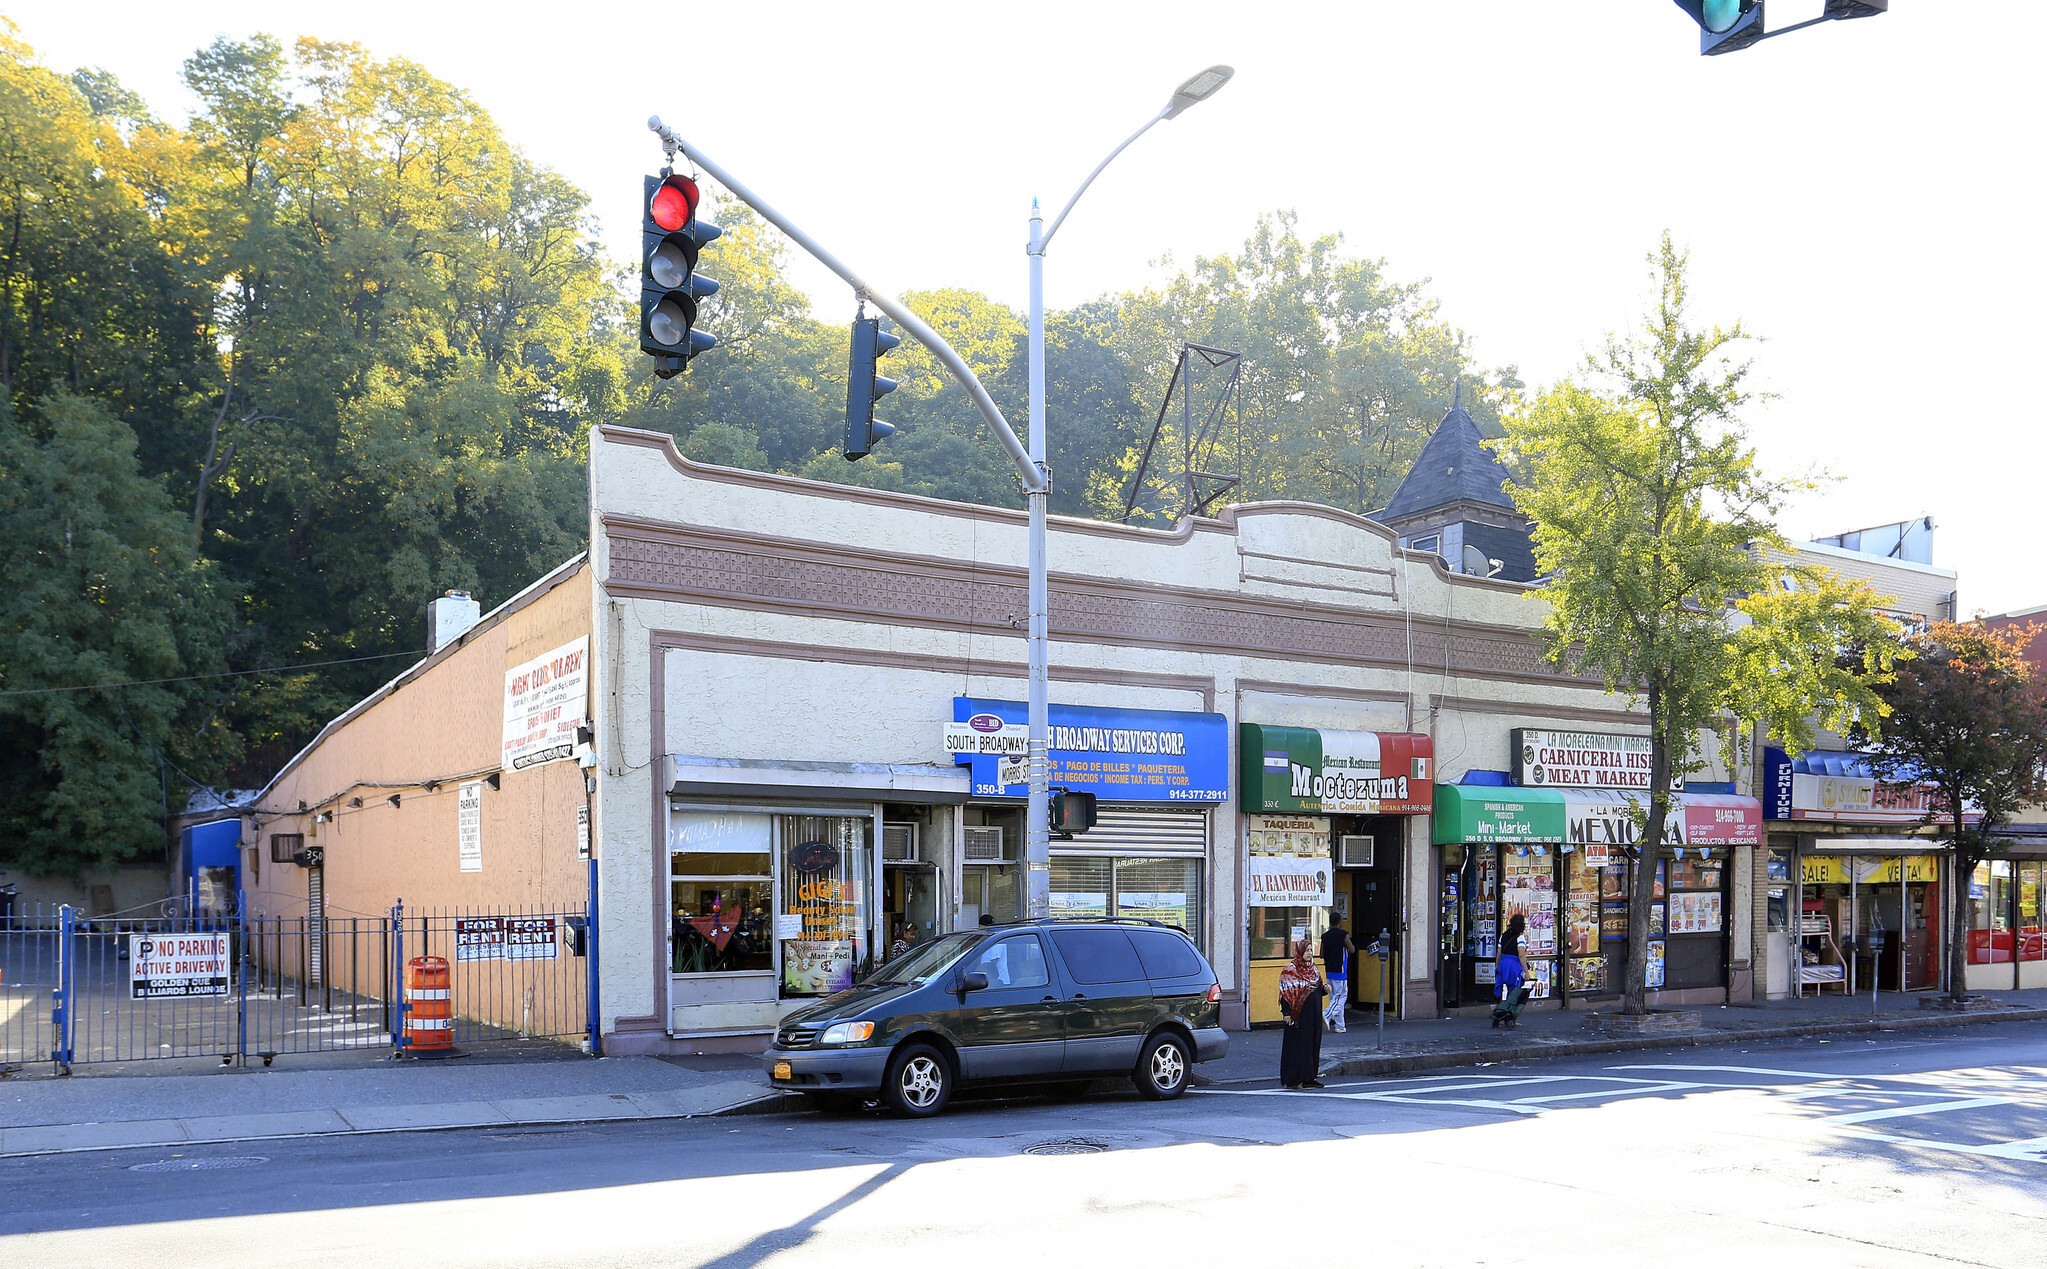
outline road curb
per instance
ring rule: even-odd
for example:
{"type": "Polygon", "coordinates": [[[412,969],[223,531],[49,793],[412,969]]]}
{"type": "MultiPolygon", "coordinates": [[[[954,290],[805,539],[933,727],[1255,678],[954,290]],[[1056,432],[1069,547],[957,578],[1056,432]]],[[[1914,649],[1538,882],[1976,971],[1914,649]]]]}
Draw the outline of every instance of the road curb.
{"type": "MultiPolygon", "coordinates": [[[[1423,1070],[1554,1057],[1707,1046],[1837,1034],[1916,1030],[1997,1023],[2047,1020],[2047,1009],[2012,1009],[1993,1012],[1952,1014],[1929,1011],[1924,1015],[1891,1015],[1829,1022],[1757,1027],[1738,1031],[1704,1031],[1687,1034],[1617,1037],[1493,1046],[1464,1050],[1345,1058],[1324,1066],[1321,1074],[1351,1076],[1393,1074],[1423,1070]]],[[[1216,1081],[1220,1084],[1269,1083],[1269,1077],[1242,1077],[1216,1081]]]]}

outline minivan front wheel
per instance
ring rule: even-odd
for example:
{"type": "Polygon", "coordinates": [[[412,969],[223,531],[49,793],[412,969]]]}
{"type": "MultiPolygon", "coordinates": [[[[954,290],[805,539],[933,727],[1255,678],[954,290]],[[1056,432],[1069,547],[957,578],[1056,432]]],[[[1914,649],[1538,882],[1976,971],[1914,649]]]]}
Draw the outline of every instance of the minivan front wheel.
{"type": "Polygon", "coordinates": [[[1138,1091],[1149,1100],[1169,1100],[1179,1097],[1185,1090],[1190,1072],[1189,1051],[1184,1041],[1170,1032],[1155,1035],[1146,1043],[1133,1076],[1138,1091]]]}
{"type": "Polygon", "coordinates": [[[931,1046],[923,1044],[910,1044],[898,1051],[890,1063],[888,1076],[883,1090],[885,1103],[896,1113],[908,1117],[925,1117],[937,1114],[949,1099],[953,1082],[951,1069],[943,1054],[931,1046]]]}

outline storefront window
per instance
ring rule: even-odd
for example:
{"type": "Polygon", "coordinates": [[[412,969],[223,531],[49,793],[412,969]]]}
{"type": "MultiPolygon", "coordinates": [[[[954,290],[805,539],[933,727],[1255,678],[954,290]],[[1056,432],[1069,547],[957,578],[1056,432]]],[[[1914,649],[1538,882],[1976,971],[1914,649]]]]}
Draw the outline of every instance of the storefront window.
{"type": "Polygon", "coordinates": [[[2018,894],[2018,955],[2023,960],[2036,961],[2047,958],[2047,931],[2043,931],[2041,916],[2041,888],[2043,864],[2038,861],[2018,861],[2016,865],[2018,894]]]}
{"type": "Polygon", "coordinates": [[[772,909],[770,821],[768,816],[713,813],[675,813],[670,824],[670,969],[677,974],[697,974],[772,971],[773,961],[768,919],[772,909]]]}
{"type": "Polygon", "coordinates": [[[789,925],[782,930],[782,995],[815,996],[845,990],[874,963],[871,891],[873,883],[872,821],[864,817],[784,816],[780,818],[783,873],[782,912],[789,925]]]}
{"type": "Polygon", "coordinates": [[[2009,963],[2015,955],[2015,941],[2011,925],[2011,911],[2014,894],[2013,860],[1991,860],[1978,864],[1970,879],[1968,893],[1969,918],[1968,957],[1971,964],[2009,963]]]}
{"type": "Polygon", "coordinates": [[[1559,951],[1558,907],[1553,858],[1546,850],[1540,853],[1531,850],[1529,854],[1503,853],[1502,860],[1499,917],[1503,930],[1516,914],[1524,916],[1525,930],[1521,946],[1524,969],[1534,985],[1531,997],[1541,999],[1554,994],[1555,960],[1559,951]]]}
{"type": "Polygon", "coordinates": [[[1303,938],[1310,940],[1311,956],[1319,946],[1320,937],[1327,931],[1329,909],[1322,907],[1261,907],[1251,909],[1250,958],[1255,959],[1284,959],[1291,955],[1290,949],[1293,941],[1303,938]]]}
{"type": "Polygon", "coordinates": [[[1155,920],[1180,927],[1200,941],[1203,928],[1201,902],[1202,860],[1194,858],[1094,857],[1053,855],[1051,862],[1051,912],[1054,917],[1128,917],[1155,920]]]}

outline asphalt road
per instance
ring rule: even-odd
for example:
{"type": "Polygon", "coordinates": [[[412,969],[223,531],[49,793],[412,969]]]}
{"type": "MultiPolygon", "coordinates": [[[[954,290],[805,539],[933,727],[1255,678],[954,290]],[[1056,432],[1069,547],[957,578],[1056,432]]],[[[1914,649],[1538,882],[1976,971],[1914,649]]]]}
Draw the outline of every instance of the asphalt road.
{"type": "Polygon", "coordinates": [[[0,1161],[0,1263],[30,1266],[362,1265],[380,1259],[435,1265],[913,1266],[1038,1264],[1725,1265],[1751,1258],[1783,1266],[2042,1265],[2047,1255],[2047,1024],[2012,1024],[1873,1038],[1691,1049],[1464,1069],[1411,1078],[1337,1081],[1328,1091],[1198,1090],[1170,1105],[1112,1096],[969,1104],[929,1122],[853,1117],[767,1116],[530,1131],[482,1131],[317,1140],[0,1161]]]}

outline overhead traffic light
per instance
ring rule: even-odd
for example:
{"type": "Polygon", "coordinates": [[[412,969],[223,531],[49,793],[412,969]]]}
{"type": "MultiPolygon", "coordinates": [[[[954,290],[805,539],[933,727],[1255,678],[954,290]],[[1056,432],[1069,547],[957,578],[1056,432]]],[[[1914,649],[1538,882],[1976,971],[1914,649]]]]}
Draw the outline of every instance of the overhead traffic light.
{"type": "Polygon", "coordinates": [[[1825,0],[1820,17],[1774,28],[1767,26],[1764,0],[1674,0],[1699,26],[1701,33],[1701,51],[1703,55],[1714,55],[1743,49],[1761,40],[1825,21],[1862,18],[1888,11],[1888,0],[1825,0]]]}
{"type": "Polygon", "coordinates": [[[1676,4],[1695,20],[1701,31],[1701,54],[1716,55],[1744,48],[1764,36],[1763,0],[1675,0],[1676,4]]]}
{"type": "Polygon", "coordinates": [[[644,178],[641,317],[641,349],[656,357],[656,377],[669,378],[682,372],[692,357],[716,345],[716,337],[696,329],[699,299],[719,290],[716,280],[695,273],[700,249],[723,232],[697,215],[701,195],[697,184],[687,176],[668,174],[644,178]]]}
{"type": "Polygon", "coordinates": [[[896,381],[877,374],[877,360],[901,344],[900,336],[880,330],[880,319],[862,317],[855,320],[852,327],[846,431],[843,453],[847,461],[855,461],[871,452],[874,445],[894,434],[896,428],[874,418],[875,402],[898,386],[896,381]]]}

